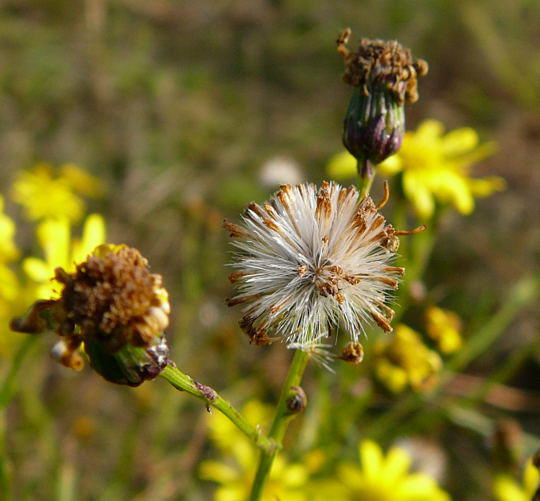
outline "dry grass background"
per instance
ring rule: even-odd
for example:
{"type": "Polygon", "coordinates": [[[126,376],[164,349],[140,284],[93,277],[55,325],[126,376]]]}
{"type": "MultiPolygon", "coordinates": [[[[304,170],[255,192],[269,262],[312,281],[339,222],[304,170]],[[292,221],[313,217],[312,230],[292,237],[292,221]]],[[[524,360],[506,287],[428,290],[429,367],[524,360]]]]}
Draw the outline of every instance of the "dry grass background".
{"type": "MultiPolygon", "coordinates": [[[[540,187],[540,3],[533,1],[354,1],[258,0],[254,1],[92,0],[4,0],[0,7],[0,189],[7,190],[16,172],[37,162],[76,163],[107,182],[108,194],[90,207],[106,215],[110,241],[124,241],[142,250],[171,291],[175,325],[170,334],[175,360],[190,374],[223,390],[237,403],[255,395],[263,399],[275,398],[288,355],[281,345],[265,350],[250,346],[236,325],[236,314],[225,310],[227,246],[220,219],[233,218],[251,199],[263,199],[270,191],[258,182],[260,165],[277,154],[292,157],[300,164],[305,179],[322,180],[327,158],[341,149],[340,127],[349,91],[340,81],[342,62],[335,52],[334,39],[341,28],[351,26],[355,37],[396,38],[430,63],[430,75],[420,83],[421,101],[407,113],[410,128],[428,117],[442,120],[449,128],[471,125],[486,139],[496,139],[500,152],[480,165],[476,173],[501,175],[507,179],[508,190],[482,202],[471,217],[451,217],[443,227],[426,283],[438,287],[445,306],[458,311],[469,325],[482,325],[505,299],[514,281],[538,270],[540,241],[538,198],[540,187]]],[[[59,484],[77,476],[79,499],[208,499],[210,486],[197,480],[196,466],[208,451],[201,405],[175,394],[158,381],[134,390],[105,385],[93,373],[73,374],[52,366],[44,354],[47,341],[35,351],[16,404],[8,409],[9,441],[18,499],[53,499],[59,484]]],[[[436,419],[416,427],[450,449],[451,477],[465,479],[448,487],[461,499],[473,499],[486,478],[486,443],[436,419]]],[[[508,353],[538,336],[538,320],[530,310],[520,314],[497,345],[473,364],[469,374],[481,377],[493,371],[508,353]]],[[[540,391],[537,352],[508,383],[532,393],[540,391]]],[[[520,409],[510,414],[532,432],[538,432],[538,412],[520,409]]],[[[332,380],[312,369],[306,386],[313,388],[322,377],[329,386],[332,380]]],[[[19,245],[30,252],[31,234],[21,229],[19,245]]],[[[487,414],[508,415],[503,407],[485,405],[487,414]]],[[[8,204],[8,212],[18,218],[17,207],[8,204]]]]}

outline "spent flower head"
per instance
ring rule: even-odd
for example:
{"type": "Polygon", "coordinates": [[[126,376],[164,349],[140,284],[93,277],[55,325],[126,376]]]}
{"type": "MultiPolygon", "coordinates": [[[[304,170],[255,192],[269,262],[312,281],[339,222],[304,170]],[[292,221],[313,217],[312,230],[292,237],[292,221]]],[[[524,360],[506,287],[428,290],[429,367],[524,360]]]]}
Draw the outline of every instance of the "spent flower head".
{"type": "Polygon", "coordinates": [[[405,130],[404,104],[418,101],[417,79],[427,73],[428,67],[426,61],[413,59],[411,52],[396,41],[387,41],[362,39],[356,51],[351,51],[346,47],[352,30],[346,28],[337,39],[338,52],[344,57],[345,70],[343,81],[355,88],[346,113],[343,130],[343,142],[348,151],[359,161],[368,161],[376,165],[400,148],[405,130]]]}
{"type": "Polygon", "coordinates": [[[361,200],[355,187],[344,188],[334,182],[324,182],[319,189],[314,184],[284,185],[262,206],[252,202],[243,215],[241,226],[225,221],[225,227],[235,239],[234,244],[237,251],[232,266],[235,270],[229,277],[237,292],[228,301],[229,306],[241,306],[244,315],[240,324],[254,344],[267,344],[278,339],[301,346],[317,344],[340,326],[356,341],[369,322],[373,321],[386,332],[391,331],[392,309],[387,305],[388,297],[398,286],[399,278],[405,270],[392,264],[399,243],[398,236],[409,232],[396,231],[378,211],[387,198],[377,205],[368,197],[361,200]]]}
{"type": "Polygon", "coordinates": [[[121,245],[100,245],[70,274],[62,268],[55,269],[55,279],[63,286],[59,298],[37,301],[25,316],[12,321],[12,329],[22,332],[37,333],[53,328],[62,339],[53,347],[52,354],[63,365],[79,370],[84,364],[78,349],[83,346],[92,367],[106,379],[112,382],[134,386],[157,376],[168,362],[168,349],[164,334],[169,322],[169,307],[167,291],[162,287],[161,276],[150,272],[147,261],[136,249],[121,245]]]}

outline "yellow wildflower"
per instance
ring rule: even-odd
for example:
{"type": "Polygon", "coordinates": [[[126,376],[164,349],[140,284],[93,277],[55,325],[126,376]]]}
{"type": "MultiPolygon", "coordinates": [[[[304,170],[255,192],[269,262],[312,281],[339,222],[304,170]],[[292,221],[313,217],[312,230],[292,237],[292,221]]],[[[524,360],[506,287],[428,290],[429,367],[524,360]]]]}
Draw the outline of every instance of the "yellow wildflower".
{"type": "MultiPolygon", "coordinates": [[[[258,453],[252,443],[225,417],[219,413],[215,413],[209,416],[209,426],[211,439],[224,454],[231,457],[231,462],[207,460],[202,463],[200,469],[200,474],[203,479],[216,482],[221,485],[216,489],[214,497],[215,501],[236,501],[247,498],[254,478],[258,460],[258,453]]],[[[303,464],[290,464],[281,453],[276,458],[267,483],[263,497],[263,501],[273,501],[277,499],[284,501],[304,501],[308,498],[304,488],[309,474],[308,467],[303,464]]],[[[245,405],[243,413],[247,420],[254,425],[269,425],[270,410],[258,402],[252,401],[245,405]]]]}
{"type": "Polygon", "coordinates": [[[84,202],[78,195],[94,196],[99,194],[102,189],[100,181],[73,164],[63,165],[56,173],[52,166],[42,163],[29,170],[23,171],[19,174],[13,185],[12,192],[13,199],[24,207],[26,215],[29,219],[36,220],[53,217],[65,217],[72,222],[78,221],[84,215],[84,202]]]}
{"type": "Polygon", "coordinates": [[[4,212],[4,199],[0,194],[0,263],[4,262],[5,263],[17,258],[19,252],[14,242],[15,224],[4,212]]]}
{"type": "Polygon", "coordinates": [[[428,335],[437,342],[439,350],[444,354],[450,354],[460,349],[462,345],[461,330],[461,321],[457,314],[450,311],[439,308],[435,306],[427,307],[425,315],[426,323],[426,330],[428,335]]]}
{"type": "Polygon", "coordinates": [[[18,299],[21,293],[21,287],[16,275],[6,264],[18,258],[19,252],[14,242],[15,224],[3,211],[4,199],[0,194],[0,357],[5,355],[10,352],[13,341],[16,337],[8,329],[9,320],[14,313],[19,312],[17,308],[18,299]]]}
{"type": "Polygon", "coordinates": [[[522,483],[520,484],[510,476],[506,474],[500,474],[495,478],[494,489],[494,493],[496,501],[531,501],[537,489],[540,489],[540,475],[538,470],[534,465],[532,459],[529,459],[524,469],[522,483]]]}
{"type": "Polygon", "coordinates": [[[21,288],[16,276],[5,264],[0,263],[0,358],[10,353],[12,347],[18,336],[12,333],[8,327],[10,319],[14,313],[19,313],[18,302],[20,307],[25,301],[19,301],[21,294],[21,288]]]}
{"type": "MultiPolygon", "coordinates": [[[[470,166],[485,158],[495,150],[495,146],[492,142],[479,145],[479,137],[474,129],[467,127],[459,128],[444,134],[444,127],[441,122],[434,120],[425,120],[415,132],[406,132],[402,146],[398,153],[390,157],[376,167],[379,173],[389,176],[402,172],[402,186],[406,197],[411,201],[416,212],[420,218],[427,219],[433,215],[435,208],[435,200],[443,204],[452,204],[461,214],[470,214],[474,208],[474,197],[486,197],[496,191],[504,189],[505,183],[501,177],[470,178],[470,166]]],[[[330,159],[327,169],[329,175],[337,180],[356,175],[356,159],[344,152],[330,159]]]]}
{"type": "Polygon", "coordinates": [[[370,440],[363,440],[358,447],[361,466],[347,464],[341,466],[338,473],[342,484],[347,488],[348,496],[339,498],[343,500],[382,501],[450,501],[449,495],[439,487],[434,479],[424,473],[413,473],[409,471],[411,464],[411,459],[407,452],[397,447],[392,447],[385,457],[379,445],[370,440]]]}
{"type": "Polygon", "coordinates": [[[438,354],[424,345],[419,334],[401,323],[396,329],[394,334],[388,338],[380,340],[375,346],[375,375],[390,391],[397,393],[409,386],[416,390],[422,390],[434,380],[433,376],[438,372],[442,364],[438,354]]]}
{"type": "Polygon", "coordinates": [[[43,250],[44,259],[29,257],[22,262],[23,269],[27,276],[38,284],[36,297],[43,298],[56,297],[58,294],[56,290],[57,286],[51,279],[57,267],[61,267],[68,272],[74,272],[75,264],[84,261],[87,255],[91,253],[95,247],[105,242],[105,223],[101,215],[93,214],[87,217],[83,226],[82,238],[71,240],[71,229],[67,217],[44,220],[37,228],[38,241],[43,250]]]}

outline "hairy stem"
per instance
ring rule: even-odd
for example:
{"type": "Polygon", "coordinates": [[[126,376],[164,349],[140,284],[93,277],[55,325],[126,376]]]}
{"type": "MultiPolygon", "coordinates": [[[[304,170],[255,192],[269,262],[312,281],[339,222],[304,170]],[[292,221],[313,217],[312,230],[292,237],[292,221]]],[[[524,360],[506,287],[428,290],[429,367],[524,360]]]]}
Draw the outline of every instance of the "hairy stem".
{"type": "Polygon", "coordinates": [[[242,415],[226,400],[210,387],[199,383],[195,381],[189,376],[185,374],[172,365],[168,365],[159,375],[166,380],[177,389],[188,393],[204,401],[208,407],[212,407],[221,412],[264,453],[272,453],[278,447],[274,441],[266,436],[257,428],[248,423],[242,415]]]}
{"type": "Polygon", "coordinates": [[[268,437],[277,443],[277,447],[269,451],[263,450],[261,453],[258,467],[249,500],[252,501],[258,501],[261,499],[266,481],[270,473],[273,462],[278,451],[282,446],[283,439],[289,423],[297,413],[289,409],[288,403],[289,399],[297,394],[295,389],[300,385],[307,363],[309,357],[307,353],[301,350],[296,350],[286,379],[283,385],[275,416],[268,437]]]}

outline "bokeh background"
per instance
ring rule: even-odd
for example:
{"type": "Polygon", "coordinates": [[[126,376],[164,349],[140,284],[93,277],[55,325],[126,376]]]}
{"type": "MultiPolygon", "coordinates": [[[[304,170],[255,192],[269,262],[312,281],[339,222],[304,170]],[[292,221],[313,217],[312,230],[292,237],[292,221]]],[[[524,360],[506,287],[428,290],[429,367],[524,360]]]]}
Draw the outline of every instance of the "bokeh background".
{"type": "MultiPolygon", "coordinates": [[[[428,289],[435,289],[441,305],[460,314],[465,340],[489,322],[510,300],[516,283],[539,274],[540,235],[538,195],[540,187],[540,2],[529,0],[491,2],[487,0],[354,1],[256,0],[186,2],[170,0],[4,0],[0,7],[0,187],[7,213],[17,224],[16,242],[23,256],[40,255],[33,225],[10,195],[17,175],[43,161],[56,166],[72,162],[102,182],[102,193],[86,200],[87,212],[100,212],[106,220],[108,240],[138,247],[163,277],[172,297],[173,323],[168,334],[176,363],[195,378],[215,387],[239,406],[254,397],[266,403],[275,403],[290,355],[283,345],[252,347],[237,325],[239,314],[226,308],[223,300],[230,292],[226,264],[231,249],[220,223],[224,217],[234,220],[249,201],[265,199],[278,184],[269,172],[320,182],[330,157],[341,150],[340,128],[350,91],[341,81],[342,61],[335,51],[335,35],[346,26],[353,28],[353,47],[360,36],[399,40],[430,63],[430,74],[420,82],[420,101],[407,111],[408,126],[413,129],[425,118],[439,119],[449,128],[473,126],[484,141],[497,141],[498,152],[475,167],[475,174],[504,176],[508,189],[479,202],[474,214],[464,217],[454,212],[444,219],[424,282],[428,289]]],[[[206,411],[200,402],[173,391],[164,381],[150,382],[135,390],[106,384],[88,369],[76,374],[53,363],[46,354],[53,336],[38,340],[24,359],[3,419],[3,455],[16,499],[130,499],[210,499],[215,485],[200,478],[198,465],[217,454],[208,437],[206,411]]],[[[291,428],[291,454],[298,462],[306,450],[323,449],[330,472],[339,456],[354,458],[357,440],[368,434],[384,445],[404,441],[430,464],[440,464],[439,480],[455,499],[490,499],[496,451],[495,430],[502,421],[528,452],[539,443],[540,391],[537,300],[502,319],[502,330],[434,401],[425,401],[413,391],[391,396],[381,391],[364,406],[363,394],[375,391],[368,373],[338,364],[335,375],[313,365],[304,383],[314,409],[291,428]],[[496,387],[474,398],[470,395],[516,352],[520,354],[496,387]]],[[[2,328],[0,336],[13,338],[0,359],[0,370],[5,377],[22,336],[2,328]]]]}

